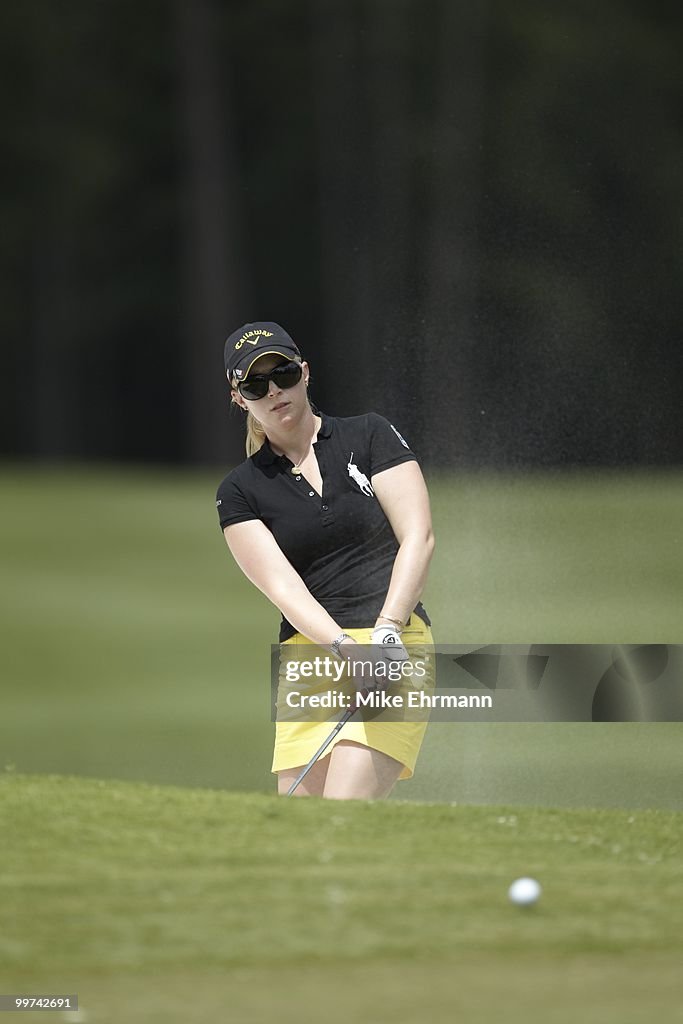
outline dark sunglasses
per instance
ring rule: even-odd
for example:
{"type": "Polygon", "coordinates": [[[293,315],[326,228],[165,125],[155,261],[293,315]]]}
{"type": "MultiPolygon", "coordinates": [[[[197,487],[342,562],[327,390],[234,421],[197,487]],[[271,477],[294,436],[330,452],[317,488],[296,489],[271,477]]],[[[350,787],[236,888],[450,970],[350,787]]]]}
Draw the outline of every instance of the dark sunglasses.
{"type": "Polygon", "coordinates": [[[246,380],[238,382],[237,387],[240,394],[247,400],[257,400],[267,396],[271,379],[279,389],[288,389],[294,387],[302,378],[302,366],[294,361],[277,365],[270,373],[250,375],[246,380]]]}

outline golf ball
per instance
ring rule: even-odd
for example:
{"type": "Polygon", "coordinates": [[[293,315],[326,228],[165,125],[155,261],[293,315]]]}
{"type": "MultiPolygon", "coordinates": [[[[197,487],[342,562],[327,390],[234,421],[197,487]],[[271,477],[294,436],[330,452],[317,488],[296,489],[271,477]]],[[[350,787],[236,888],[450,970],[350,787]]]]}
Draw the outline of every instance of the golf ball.
{"type": "Polygon", "coordinates": [[[522,877],[515,880],[509,887],[508,894],[510,901],[518,905],[527,906],[535,903],[538,899],[541,893],[541,886],[535,879],[528,877],[522,877]]]}

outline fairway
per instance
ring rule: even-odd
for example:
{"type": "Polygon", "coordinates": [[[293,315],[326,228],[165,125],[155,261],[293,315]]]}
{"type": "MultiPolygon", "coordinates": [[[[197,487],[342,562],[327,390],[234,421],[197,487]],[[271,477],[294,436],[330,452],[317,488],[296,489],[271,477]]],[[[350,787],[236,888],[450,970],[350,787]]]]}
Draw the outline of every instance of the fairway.
{"type": "Polygon", "coordinates": [[[89,1024],[115,1024],[123,1019],[178,1024],[187,1020],[296,1021],[317,1019],[380,1022],[491,1020],[496,1013],[515,1024],[532,1020],[617,1024],[680,1019],[680,962],[683,951],[683,814],[659,811],[629,812],[298,800],[66,777],[4,776],[0,782],[4,847],[0,982],[3,991],[77,991],[89,1024]],[[545,888],[539,905],[527,910],[512,906],[505,897],[510,880],[524,873],[537,877],[545,888]]]}

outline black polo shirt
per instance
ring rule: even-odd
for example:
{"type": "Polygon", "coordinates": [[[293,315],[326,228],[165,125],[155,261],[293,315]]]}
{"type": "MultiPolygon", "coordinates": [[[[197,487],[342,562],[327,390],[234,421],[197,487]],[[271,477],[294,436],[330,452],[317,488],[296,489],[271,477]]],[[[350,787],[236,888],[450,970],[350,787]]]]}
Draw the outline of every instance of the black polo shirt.
{"type": "MultiPolygon", "coordinates": [[[[344,629],[373,626],[386,597],[398,543],[371,485],[372,475],[416,458],[404,439],[388,420],[376,413],[344,418],[319,413],[322,422],[314,447],[323,483],[322,495],[317,493],[302,474],[292,474],[293,463],[285,456],[276,456],[267,440],[260,450],[234,469],[219,485],[216,502],[221,529],[231,524],[259,519],[271,530],[276,541],[313,596],[344,629]]],[[[280,630],[280,642],[295,634],[293,626],[283,617],[280,630]]],[[[419,602],[414,611],[429,625],[430,620],[419,602]]]]}

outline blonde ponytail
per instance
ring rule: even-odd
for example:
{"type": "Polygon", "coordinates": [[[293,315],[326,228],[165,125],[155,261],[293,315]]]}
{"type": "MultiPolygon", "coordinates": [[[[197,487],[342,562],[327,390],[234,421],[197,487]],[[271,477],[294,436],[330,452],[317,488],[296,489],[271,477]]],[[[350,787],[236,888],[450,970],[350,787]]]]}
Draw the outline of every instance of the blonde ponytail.
{"type": "Polygon", "coordinates": [[[250,411],[247,411],[246,428],[246,453],[248,458],[259,450],[266,440],[266,433],[262,425],[253,415],[250,411]]]}

